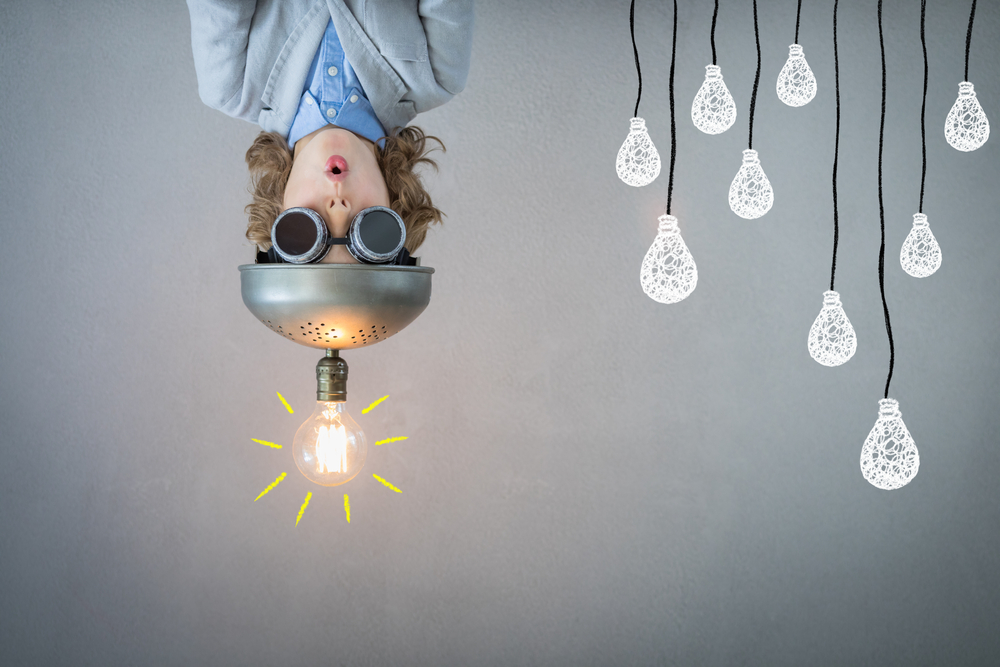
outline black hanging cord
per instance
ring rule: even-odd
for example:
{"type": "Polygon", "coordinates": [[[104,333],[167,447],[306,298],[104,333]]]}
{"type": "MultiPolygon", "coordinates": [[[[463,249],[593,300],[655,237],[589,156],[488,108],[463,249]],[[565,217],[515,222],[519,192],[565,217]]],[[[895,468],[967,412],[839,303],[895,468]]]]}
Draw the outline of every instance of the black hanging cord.
{"type": "Polygon", "coordinates": [[[922,213],[927,165],[926,148],[925,116],[928,79],[928,65],[926,44],[925,37],[925,18],[926,0],[921,0],[921,14],[920,33],[924,59],[924,74],[923,97],[921,111],[921,130],[922,152],[922,171],[919,203],[918,212],[922,213]]]}
{"type": "Polygon", "coordinates": [[[839,76],[839,60],[837,34],[837,13],[839,0],[835,0],[833,16],[833,44],[835,60],[835,80],[836,114],[835,151],[832,180],[834,232],[833,253],[831,272],[830,291],[834,291],[834,285],[839,234],[838,202],[837,191],[837,181],[839,150],[840,111],[839,76]]]}
{"type": "Polygon", "coordinates": [[[759,84],[761,65],[761,51],[759,33],[757,9],[757,1],[753,0],[754,27],[757,53],[757,66],[750,107],[749,118],[749,129],[748,148],[752,149],[753,124],[756,98],[759,84]]]}
{"type": "Polygon", "coordinates": [[[965,66],[964,81],[968,81],[968,67],[972,33],[976,6],[976,0],[973,0],[970,15],[969,23],[967,33],[967,38],[965,58],[965,66]]]}
{"type": "Polygon", "coordinates": [[[882,24],[882,0],[878,0],[878,23],[880,42],[882,73],[881,119],[880,124],[878,170],[878,187],[881,233],[881,243],[879,257],[879,283],[890,350],[890,356],[889,369],[885,387],[884,398],[888,398],[888,393],[894,366],[894,344],[891,329],[889,312],[885,296],[884,279],[885,233],[885,223],[882,182],[882,165],[886,100],[886,75],[885,52],[882,24]]]}
{"type": "Polygon", "coordinates": [[[674,170],[676,155],[676,129],[674,109],[674,80],[676,53],[677,21],[677,1],[674,0],[673,30],[671,60],[669,79],[669,99],[671,126],[671,152],[668,185],[668,195],[666,213],[670,215],[671,211],[674,170]]]}
{"type": "Polygon", "coordinates": [[[798,44],[800,22],[801,8],[802,0],[798,0],[797,12],[796,19],[796,26],[794,43],[798,44]]]}
{"type": "Polygon", "coordinates": [[[634,29],[634,10],[635,0],[631,0],[630,17],[630,29],[637,73],[638,79],[638,89],[636,102],[633,117],[638,117],[638,110],[642,87],[640,66],[638,53],[635,40],[634,29]]]}
{"type": "Polygon", "coordinates": [[[715,0],[715,6],[712,21],[711,36],[712,58],[712,64],[717,65],[715,38],[715,33],[719,4],[718,0],[715,0]]]}

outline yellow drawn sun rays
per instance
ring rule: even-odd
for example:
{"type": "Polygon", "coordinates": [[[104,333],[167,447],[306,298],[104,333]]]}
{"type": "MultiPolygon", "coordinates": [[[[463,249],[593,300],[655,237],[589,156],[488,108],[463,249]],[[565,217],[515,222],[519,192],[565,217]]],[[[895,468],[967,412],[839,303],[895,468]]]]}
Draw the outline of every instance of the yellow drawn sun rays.
{"type": "Polygon", "coordinates": [[[312,496],[312,492],[308,492],[305,497],[305,499],[298,513],[296,520],[296,524],[297,526],[302,517],[309,503],[312,496]]]}
{"type": "MultiPolygon", "coordinates": [[[[287,476],[287,472],[283,472],[254,499],[255,502],[278,486],[287,476]]],[[[313,493],[308,491],[294,521],[297,527],[311,501],[313,493]]],[[[376,474],[372,474],[374,479],[394,492],[402,493],[401,489],[376,474]]],[[[268,441],[252,438],[252,442],[274,449],[281,450],[283,445],[268,441]]],[[[373,444],[380,445],[407,440],[409,436],[398,436],[380,440],[373,444]]],[[[351,514],[349,498],[348,494],[344,494],[344,509],[346,522],[351,523],[351,514]]],[[[361,413],[366,414],[380,404],[388,399],[390,395],[385,395],[372,403],[366,408],[361,413]]],[[[293,409],[280,392],[275,392],[289,414],[294,414],[293,409]]]]}
{"type": "Polygon", "coordinates": [[[254,502],[264,495],[268,493],[274,488],[286,477],[287,473],[283,472],[278,478],[261,492],[254,500],[254,502]]]}

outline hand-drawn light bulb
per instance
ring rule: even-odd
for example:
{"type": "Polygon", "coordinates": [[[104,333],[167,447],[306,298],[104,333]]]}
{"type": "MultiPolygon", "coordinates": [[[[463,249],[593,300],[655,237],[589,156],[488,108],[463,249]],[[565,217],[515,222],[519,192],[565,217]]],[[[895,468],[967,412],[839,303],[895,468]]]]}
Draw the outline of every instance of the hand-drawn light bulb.
{"type": "Polygon", "coordinates": [[[789,56],[778,76],[776,87],[779,99],[787,105],[794,107],[800,107],[808,103],[815,97],[817,90],[817,83],[815,77],[804,56],[802,47],[796,43],[789,46],[789,56]]]}
{"type": "Polygon", "coordinates": [[[905,272],[914,277],[920,278],[929,276],[936,272],[940,266],[942,261],[941,249],[928,224],[926,215],[922,213],[916,213],[913,217],[913,225],[902,245],[900,256],[901,265],[905,272]]]}
{"type": "Polygon", "coordinates": [[[989,121],[978,100],[972,82],[960,82],[959,87],[959,96],[948,114],[945,125],[945,135],[949,144],[958,150],[967,152],[975,150],[982,146],[989,138],[989,121]]]}
{"type": "Polygon", "coordinates": [[[293,457],[298,468],[308,480],[324,486],[335,486],[345,483],[355,477],[364,465],[368,449],[364,433],[346,410],[346,396],[347,364],[332,350],[328,350],[326,355],[317,365],[317,404],[312,414],[298,429],[293,440],[293,457]]]}
{"type": "Polygon", "coordinates": [[[902,420],[897,401],[889,398],[879,400],[879,415],[862,448],[860,463],[863,475],[868,482],[880,489],[891,490],[900,488],[908,483],[916,476],[919,466],[919,453],[913,440],[902,420]]]}
{"type": "Polygon", "coordinates": [[[761,217],[769,211],[773,203],[774,198],[772,186],[762,168],[756,150],[748,149],[743,151],[743,163],[733,181],[729,193],[729,201],[732,211],[744,219],[755,219],[761,217]]]}
{"type": "Polygon", "coordinates": [[[616,166],[617,174],[622,181],[631,186],[638,187],[648,185],[659,175],[661,167],[660,158],[658,153],[646,130],[644,119],[636,117],[631,119],[630,131],[620,149],[617,157],[616,166]]]}
{"type": "Polygon", "coordinates": [[[660,303],[668,304],[677,303],[691,294],[696,288],[698,277],[696,264],[679,231],[676,217],[664,214],[660,215],[658,233],[642,261],[640,276],[640,281],[643,291],[651,298],[660,303]]]}
{"type": "Polygon", "coordinates": [[[823,366],[833,367],[841,365],[849,360],[856,353],[857,344],[855,332],[841,304],[838,291],[824,291],[823,305],[810,330],[808,337],[808,349],[811,357],[823,366]]]}
{"type": "Polygon", "coordinates": [[[707,65],[706,70],[705,80],[697,92],[692,104],[691,115],[694,125],[703,132],[709,134],[719,134],[727,130],[734,124],[737,114],[735,102],[721,75],[721,68],[715,65],[707,65]]]}

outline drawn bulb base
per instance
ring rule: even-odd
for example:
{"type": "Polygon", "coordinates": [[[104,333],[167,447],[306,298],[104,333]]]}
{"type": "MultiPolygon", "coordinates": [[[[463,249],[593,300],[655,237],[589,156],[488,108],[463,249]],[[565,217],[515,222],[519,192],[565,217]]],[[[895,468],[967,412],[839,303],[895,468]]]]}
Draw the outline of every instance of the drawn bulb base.
{"type": "Polygon", "coordinates": [[[692,104],[691,115],[693,123],[699,130],[707,134],[719,134],[729,129],[735,122],[737,115],[735,102],[721,75],[721,68],[715,65],[708,65],[704,82],[697,92],[692,104]]]}
{"type": "Polygon", "coordinates": [[[960,82],[959,87],[959,96],[947,116],[944,130],[946,139],[951,146],[958,150],[966,152],[977,150],[988,140],[990,131],[988,119],[978,100],[972,82],[960,82]]]}
{"type": "Polygon", "coordinates": [[[772,187],[760,164],[757,151],[752,149],[743,150],[743,162],[731,185],[729,192],[729,203],[732,211],[744,219],[756,219],[767,213],[773,205],[774,196],[772,187]]]}
{"type": "Polygon", "coordinates": [[[902,420],[897,401],[889,398],[879,400],[880,409],[878,417],[862,448],[860,463],[863,476],[872,485],[883,490],[894,490],[906,485],[916,476],[919,468],[919,453],[913,440],[902,420]]]}
{"type": "Polygon", "coordinates": [[[904,271],[911,276],[919,278],[927,277],[933,274],[940,268],[942,261],[942,255],[940,247],[929,226],[926,215],[921,212],[913,215],[913,225],[902,245],[900,256],[901,265],[904,271]]]}
{"type": "Polygon", "coordinates": [[[631,119],[629,132],[619,151],[616,162],[616,170],[619,177],[624,183],[634,187],[641,187],[649,184],[659,175],[661,168],[660,157],[646,129],[644,119],[636,117],[631,119]]]}
{"type": "Polygon", "coordinates": [[[779,73],[776,86],[777,95],[782,102],[789,106],[800,107],[810,102],[815,96],[817,92],[817,83],[815,77],[804,56],[802,47],[796,43],[789,46],[789,57],[779,73]]]}
{"type": "Polygon", "coordinates": [[[697,285],[698,276],[696,264],[680,233],[675,216],[663,214],[659,219],[658,233],[642,261],[640,273],[640,283],[645,294],[659,303],[668,304],[676,303],[686,298],[693,292],[697,285]]]}

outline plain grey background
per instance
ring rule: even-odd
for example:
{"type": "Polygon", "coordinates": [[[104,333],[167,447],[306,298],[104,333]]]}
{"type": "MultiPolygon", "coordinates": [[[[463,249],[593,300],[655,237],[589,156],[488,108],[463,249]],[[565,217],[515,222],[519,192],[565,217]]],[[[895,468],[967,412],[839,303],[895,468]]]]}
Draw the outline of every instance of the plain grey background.
{"type": "MultiPolygon", "coordinates": [[[[875,0],[841,2],[841,243],[836,285],[860,340],[856,356],[842,368],[822,368],[807,355],[806,336],[828,286],[832,240],[831,174],[834,128],[832,1],[805,0],[799,40],[819,82],[817,99],[798,110],[779,103],[774,84],[795,32],[795,1],[760,0],[762,69],[753,140],[776,194],[773,210],[750,222],[731,214],[726,195],[744,150],[755,60],[751,2],[723,1],[717,27],[718,62],[740,110],[736,125],[722,136],[701,135],[690,122],[690,104],[710,61],[711,2],[680,0],[676,79],[677,160],[673,208],[701,274],[696,292],[680,305],[656,305],[639,289],[639,268],[666,200],[667,170],[649,187],[633,189],[617,180],[612,163],[628,129],[637,90],[626,1],[480,2],[468,88],[452,102],[415,121],[448,145],[427,185],[448,217],[420,249],[424,264],[436,268],[431,306],[409,329],[373,348],[350,353],[350,409],[372,441],[407,435],[407,440],[373,448],[363,473],[342,488],[313,487],[293,468],[290,437],[311,410],[319,352],[285,342],[255,320],[240,301],[238,265],[251,260],[242,208],[248,201],[244,154],[257,130],[199,103],[184,3],[73,2],[0,2],[0,220],[2,481],[0,492],[0,663],[31,665],[389,664],[394,665],[990,665],[1000,661],[998,286],[1000,137],[970,155],[949,148],[941,130],[962,76],[969,0],[928,2],[927,182],[924,209],[943,250],[943,267],[930,279],[909,278],[897,258],[919,200],[922,63],[917,0],[887,0],[884,11],[888,73],[885,146],[886,286],[897,350],[892,388],[922,457],[919,476],[899,492],[879,492],[859,474],[859,450],[877,415],[889,359],[877,278],[879,227],[876,175],[880,73],[875,0]],[[283,471],[289,477],[256,503],[253,499],[283,471]],[[297,527],[294,520],[308,490],[314,497],[297,527]],[[342,493],[350,494],[353,521],[345,522],[342,493]],[[282,451],[261,447],[251,437],[286,444],[282,451]],[[390,398],[364,416],[360,409],[387,393],[390,398]],[[375,481],[374,473],[400,487],[398,495],[375,481]]],[[[638,1],[636,11],[644,90],[640,109],[666,165],[669,158],[669,3],[638,1]]],[[[969,72],[986,112],[1000,122],[1000,5],[979,2],[969,72]]]]}

